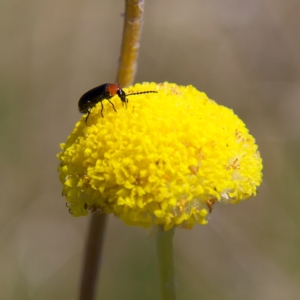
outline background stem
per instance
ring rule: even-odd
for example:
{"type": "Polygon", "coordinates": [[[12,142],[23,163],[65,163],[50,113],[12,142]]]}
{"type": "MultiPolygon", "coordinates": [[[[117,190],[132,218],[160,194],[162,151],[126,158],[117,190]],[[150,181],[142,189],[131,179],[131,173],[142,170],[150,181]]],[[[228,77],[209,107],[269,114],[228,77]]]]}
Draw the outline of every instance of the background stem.
{"type": "Polygon", "coordinates": [[[137,66],[137,62],[139,49],[140,45],[140,40],[143,22],[144,0],[126,0],[126,6],[124,20],[123,36],[122,40],[120,61],[116,79],[116,82],[120,84],[121,87],[126,87],[133,84],[137,66]]]}
{"type": "MultiPolygon", "coordinates": [[[[133,84],[136,71],[141,32],[143,22],[144,0],[126,0],[126,6],[125,10],[123,34],[120,59],[120,62],[117,73],[116,82],[118,83],[123,87],[133,84]]],[[[107,217],[105,214],[98,216],[94,213],[91,217],[91,219],[85,253],[84,267],[83,267],[80,290],[79,300],[90,300],[95,299],[98,275],[101,264],[101,257],[103,250],[103,243],[105,230],[107,221],[107,217]]]]}
{"type": "Polygon", "coordinates": [[[173,244],[174,228],[168,231],[164,231],[163,227],[159,225],[158,233],[157,231],[156,238],[157,252],[160,277],[161,300],[175,300],[175,282],[174,274],[173,251],[173,244]]]}
{"type": "Polygon", "coordinates": [[[95,213],[91,215],[88,238],[86,245],[85,254],[84,264],[81,281],[79,300],[88,300],[95,299],[97,284],[98,275],[98,271],[101,266],[101,258],[103,250],[103,243],[107,220],[107,215],[104,214],[99,216],[95,213]]]}

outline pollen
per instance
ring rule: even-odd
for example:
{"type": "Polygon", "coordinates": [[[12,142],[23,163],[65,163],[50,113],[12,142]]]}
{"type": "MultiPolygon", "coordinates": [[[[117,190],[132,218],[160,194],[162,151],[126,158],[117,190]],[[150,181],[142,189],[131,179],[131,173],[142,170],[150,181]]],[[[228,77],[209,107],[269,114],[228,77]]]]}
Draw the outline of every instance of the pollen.
{"type": "Polygon", "coordinates": [[[250,134],[244,123],[236,116],[232,110],[218,104],[192,86],[180,86],[169,83],[142,83],[123,90],[127,94],[148,91],[158,91],[153,94],[140,94],[130,98],[127,107],[123,107],[117,95],[111,99],[116,109],[117,114],[108,102],[104,102],[105,110],[105,117],[101,118],[101,105],[97,104],[92,110],[87,125],[84,116],[79,121],[65,143],[61,144],[61,152],[57,155],[60,162],[58,170],[69,212],[74,216],[84,216],[91,212],[114,214],[128,225],[135,225],[147,228],[153,225],[162,225],[166,231],[174,227],[191,228],[196,224],[206,224],[210,215],[218,202],[234,204],[255,195],[262,180],[262,161],[255,140],[250,134]]]}

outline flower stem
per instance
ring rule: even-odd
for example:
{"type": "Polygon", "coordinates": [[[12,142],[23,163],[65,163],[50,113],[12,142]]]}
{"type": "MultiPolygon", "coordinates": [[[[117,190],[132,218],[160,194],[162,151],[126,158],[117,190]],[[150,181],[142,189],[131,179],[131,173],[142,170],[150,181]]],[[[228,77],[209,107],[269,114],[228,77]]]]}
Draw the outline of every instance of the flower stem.
{"type": "Polygon", "coordinates": [[[123,37],[122,41],[120,61],[118,70],[116,80],[120,85],[122,87],[126,87],[133,84],[136,71],[138,54],[139,50],[141,33],[142,29],[143,21],[144,4],[144,0],[126,0],[126,4],[124,20],[123,37]]]}
{"type": "Polygon", "coordinates": [[[156,240],[158,260],[160,278],[161,300],[175,300],[175,281],[174,275],[173,252],[173,244],[174,228],[168,231],[164,231],[163,227],[159,225],[158,231],[156,235],[156,240]]]}
{"type": "MultiPolygon", "coordinates": [[[[136,71],[137,61],[143,20],[144,0],[126,0],[123,34],[120,59],[116,80],[123,88],[132,84],[133,84],[136,71]]],[[[85,258],[81,281],[79,300],[90,300],[95,299],[98,274],[100,267],[104,236],[107,221],[107,216],[104,214],[100,216],[92,214],[85,254],[85,258]]]]}
{"type": "Polygon", "coordinates": [[[95,299],[97,285],[98,271],[101,265],[101,259],[103,248],[103,243],[107,220],[107,216],[104,214],[99,217],[95,212],[91,217],[89,231],[88,239],[86,244],[84,265],[82,273],[80,291],[79,300],[90,300],[95,299]]]}

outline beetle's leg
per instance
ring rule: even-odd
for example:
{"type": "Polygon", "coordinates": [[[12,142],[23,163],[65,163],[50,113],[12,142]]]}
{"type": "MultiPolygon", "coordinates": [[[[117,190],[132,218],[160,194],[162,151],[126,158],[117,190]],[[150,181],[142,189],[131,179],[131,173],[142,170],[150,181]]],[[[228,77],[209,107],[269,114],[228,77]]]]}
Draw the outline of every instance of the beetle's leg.
{"type": "Polygon", "coordinates": [[[117,112],[113,103],[108,99],[107,99],[111,104],[112,105],[115,112],[117,112]]]}
{"type": "Polygon", "coordinates": [[[87,116],[85,120],[86,125],[87,125],[87,121],[90,114],[90,110],[87,110],[87,116]]]}
{"type": "Polygon", "coordinates": [[[103,109],[104,109],[102,101],[100,102],[101,104],[101,108],[102,106],[101,111],[101,115],[104,119],[103,113],[103,109]]]}

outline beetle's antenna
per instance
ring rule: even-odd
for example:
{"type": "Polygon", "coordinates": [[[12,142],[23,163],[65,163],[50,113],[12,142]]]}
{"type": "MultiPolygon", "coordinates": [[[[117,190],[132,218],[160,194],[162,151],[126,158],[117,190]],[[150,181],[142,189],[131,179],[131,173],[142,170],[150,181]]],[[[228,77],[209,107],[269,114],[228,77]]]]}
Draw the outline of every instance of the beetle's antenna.
{"type": "Polygon", "coordinates": [[[158,91],[141,91],[143,92],[139,92],[128,94],[126,94],[126,96],[135,95],[141,94],[152,93],[158,93],[158,91]]]}

